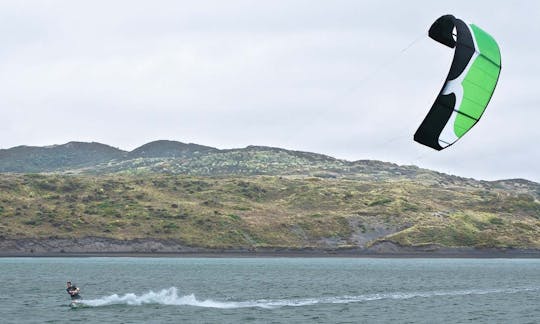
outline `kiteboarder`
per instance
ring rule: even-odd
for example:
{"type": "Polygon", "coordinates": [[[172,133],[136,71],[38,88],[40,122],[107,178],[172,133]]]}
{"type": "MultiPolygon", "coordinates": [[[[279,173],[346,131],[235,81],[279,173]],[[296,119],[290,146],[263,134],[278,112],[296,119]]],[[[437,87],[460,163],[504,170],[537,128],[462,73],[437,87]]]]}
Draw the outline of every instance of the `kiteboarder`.
{"type": "Polygon", "coordinates": [[[67,288],[66,290],[67,292],[70,296],[72,301],[77,300],[82,298],[80,294],[80,289],[73,284],[72,285],[71,281],[68,281],[67,284],[67,288]]]}

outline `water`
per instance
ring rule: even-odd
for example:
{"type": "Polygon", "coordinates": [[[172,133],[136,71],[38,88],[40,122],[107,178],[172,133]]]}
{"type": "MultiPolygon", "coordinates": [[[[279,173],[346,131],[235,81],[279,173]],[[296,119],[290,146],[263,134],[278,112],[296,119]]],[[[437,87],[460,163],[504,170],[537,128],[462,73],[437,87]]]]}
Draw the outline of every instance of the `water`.
{"type": "Polygon", "coordinates": [[[540,323],[540,260],[534,259],[365,259],[343,258],[0,258],[0,323],[66,323],[75,320],[89,323],[443,323],[540,323]],[[85,301],[82,307],[71,309],[65,287],[66,280],[73,280],[80,288],[85,301]]]}

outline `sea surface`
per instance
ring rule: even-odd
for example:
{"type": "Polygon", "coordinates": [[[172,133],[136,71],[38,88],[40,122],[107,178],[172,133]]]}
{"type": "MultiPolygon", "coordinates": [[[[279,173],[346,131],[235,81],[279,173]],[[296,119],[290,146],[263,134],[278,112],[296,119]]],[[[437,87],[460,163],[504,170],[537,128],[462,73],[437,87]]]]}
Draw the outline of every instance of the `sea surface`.
{"type": "Polygon", "coordinates": [[[0,323],[182,323],[540,323],[540,259],[384,259],[350,258],[114,258],[0,258],[0,323]],[[69,307],[70,299],[64,288],[66,280],[73,280],[80,289],[85,302],[77,308],[69,307]]]}

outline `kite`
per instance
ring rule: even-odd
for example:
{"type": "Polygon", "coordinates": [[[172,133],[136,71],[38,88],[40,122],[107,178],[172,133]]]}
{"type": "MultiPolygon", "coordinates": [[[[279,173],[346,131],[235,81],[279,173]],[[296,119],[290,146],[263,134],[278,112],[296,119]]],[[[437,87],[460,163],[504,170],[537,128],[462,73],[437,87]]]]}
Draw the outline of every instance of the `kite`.
{"type": "Polygon", "coordinates": [[[469,24],[451,15],[444,15],[436,20],[429,29],[429,37],[451,48],[455,48],[452,62],[449,73],[440,92],[430,110],[414,135],[415,141],[437,150],[441,150],[453,144],[473,127],[478,122],[485,110],[494,92],[499,76],[501,68],[501,58],[499,46],[492,36],[474,24],[469,24]]]}

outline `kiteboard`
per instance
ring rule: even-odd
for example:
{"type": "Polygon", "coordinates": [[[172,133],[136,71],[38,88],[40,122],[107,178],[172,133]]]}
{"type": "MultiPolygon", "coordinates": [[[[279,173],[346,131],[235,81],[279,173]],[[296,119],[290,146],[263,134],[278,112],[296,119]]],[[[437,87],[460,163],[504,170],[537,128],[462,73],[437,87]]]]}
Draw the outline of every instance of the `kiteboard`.
{"type": "Polygon", "coordinates": [[[80,301],[82,300],[72,300],[69,305],[70,308],[79,308],[83,306],[82,302],[80,301]]]}

